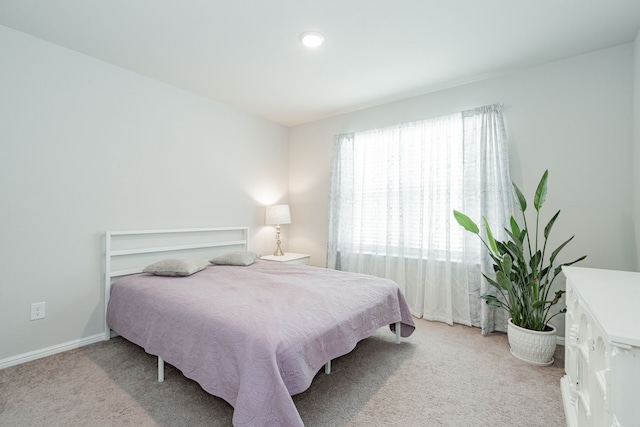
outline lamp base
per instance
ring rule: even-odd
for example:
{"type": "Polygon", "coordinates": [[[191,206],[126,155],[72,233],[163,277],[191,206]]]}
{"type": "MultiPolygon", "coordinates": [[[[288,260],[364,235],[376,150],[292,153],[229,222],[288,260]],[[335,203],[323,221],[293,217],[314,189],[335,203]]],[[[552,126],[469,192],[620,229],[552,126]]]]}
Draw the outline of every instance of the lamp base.
{"type": "Polygon", "coordinates": [[[277,246],[276,250],[273,255],[276,256],[284,256],[284,253],[281,248],[280,231],[280,227],[281,226],[277,225],[276,230],[276,240],[277,246]]]}

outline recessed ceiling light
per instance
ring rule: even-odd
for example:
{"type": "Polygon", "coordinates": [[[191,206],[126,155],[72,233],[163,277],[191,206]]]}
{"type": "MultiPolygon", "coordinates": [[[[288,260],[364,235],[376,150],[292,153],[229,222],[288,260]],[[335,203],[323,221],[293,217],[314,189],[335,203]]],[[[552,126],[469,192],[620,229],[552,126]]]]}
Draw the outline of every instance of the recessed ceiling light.
{"type": "Polygon", "coordinates": [[[324,43],[324,38],[321,33],[315,32],[305,32],[300,35],[300,40],[304,46],[311,48],[318,47],[324,43]]]}

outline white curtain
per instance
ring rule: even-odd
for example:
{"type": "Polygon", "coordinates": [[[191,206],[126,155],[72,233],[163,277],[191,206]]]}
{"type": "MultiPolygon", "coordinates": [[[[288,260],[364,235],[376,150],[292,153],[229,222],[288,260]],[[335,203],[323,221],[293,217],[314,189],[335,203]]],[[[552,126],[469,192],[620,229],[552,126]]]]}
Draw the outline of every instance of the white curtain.
{"type": "Polygon", "coordinates": [[[331,181],[327,267],[389,278],[397,282],[404,293],[414,315],[431,320],[483,327],[483,334],[495,330],[506,330],[506,314],[486,305],[479,296],[491,290],[479,271],[492,272],[491,263],[477,237],[465,231],[456,222],[452,213],[455,208],[480,223],[484,214],[498,238],[503,238],[503,229],[511,215],[511,188],[505,130],[500,106],[492,105],[455,114],[373,130],[337,136],[334,145],[331,181]]]}

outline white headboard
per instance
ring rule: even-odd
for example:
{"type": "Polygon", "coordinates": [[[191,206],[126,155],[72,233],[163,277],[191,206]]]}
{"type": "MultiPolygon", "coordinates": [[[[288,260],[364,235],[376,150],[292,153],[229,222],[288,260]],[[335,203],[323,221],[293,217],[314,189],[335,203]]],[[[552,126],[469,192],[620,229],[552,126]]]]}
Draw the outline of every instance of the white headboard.
{"type": "Polygon", "coordinates": [[[116,278],[132,274],[141,273],[145,266],[165,258],[181,257],[186,258],[209,258],[217,254],[232,250],[249,250],[249,227],[220,227],[211,228],[121,231],[108,231],[105,235],[105,262],[104,266],[105,302],[104,310],[105,318],[104,322],[105,340],[110,339],[110,331],[106,323],[106,313],[109,300],[111,283],[116,278]]]}

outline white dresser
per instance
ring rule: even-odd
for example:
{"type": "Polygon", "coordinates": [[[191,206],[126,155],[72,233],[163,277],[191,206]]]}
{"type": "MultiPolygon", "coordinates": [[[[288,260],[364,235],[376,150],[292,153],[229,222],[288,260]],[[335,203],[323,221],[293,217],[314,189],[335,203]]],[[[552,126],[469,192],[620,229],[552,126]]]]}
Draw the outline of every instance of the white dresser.
{"type": "Polygon", "coordinates": [[[563,271],[567,277],[566,292],[565,368],[566,374],[561,381],[562,396],[568,426],[620,426],[625,427],[640,426],[640,273],[571,267],[564,267],[563,271]]]}

